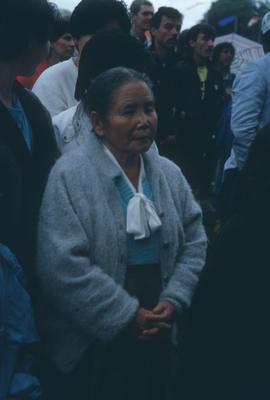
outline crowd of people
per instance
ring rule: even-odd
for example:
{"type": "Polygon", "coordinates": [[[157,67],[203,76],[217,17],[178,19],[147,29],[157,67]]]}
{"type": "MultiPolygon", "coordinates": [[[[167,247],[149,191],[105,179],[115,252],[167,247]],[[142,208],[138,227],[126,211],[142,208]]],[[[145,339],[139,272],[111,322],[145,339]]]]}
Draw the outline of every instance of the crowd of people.
{"type": "Polygon", "coordinates": [[[61,10],[46,0],[9,0],[0,4],[1,51],[0,56],[0,111],[2,124],[0,130],[0,400],[106,400],[111,397],[121,400],[211,400],[267,398],[268,339],[269,335],[268,222],[269,217],[270,83],[268,72],[270,45],[270,12],[264,16],[260,27],[265,57],[245,64],[235,76],[230,72],[236,49],[228,41],[214,46],[216,31],[210,24],[200,23],[181,33],[184,16],[176,8],[163,6],[156,10],[150,0],[134,0],[129,10],[123,0],[81,0],[72,12],[61,10]]]}

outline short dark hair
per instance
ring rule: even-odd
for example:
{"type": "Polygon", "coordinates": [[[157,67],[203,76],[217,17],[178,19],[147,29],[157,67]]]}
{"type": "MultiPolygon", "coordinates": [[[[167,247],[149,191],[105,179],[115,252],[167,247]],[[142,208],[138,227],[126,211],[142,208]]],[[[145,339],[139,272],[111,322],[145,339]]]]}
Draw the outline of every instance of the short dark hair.
{"type": "Polygon", "coordinates": [[[153,16],[150,22],[152,27],[158,29],[159,27],[163,16],[174,20],[178,20],[179,19],[182,25],[183,17],[183,15],[176,9],[171,7],[167,7],[163,6],[164,7],[160,7],[156,13],[153,16]]]}
{"type": "Polygon", "coordinates": [[[114,97],[115,91],[119,89],[123,86],[132,82],[137,81],[141,81],[145,83],[149,88],[152,93],[151,83],[147,76],[139,72],[132,69],[121,67],[117,67],[108,70],[99,75],[94,81],[90,87],[87,94],[87,98],[88,112],[96,111],[99,116],[101,120],[105,120],[111,107],[114,102],[114,97]]]}
{"type": "Polygon", "coordinates": [[[54,21],[54,12],[55,8],[45,0],[2,0],[0,4],[0,60],[8,60],[15,59],[23,55],[28,46],[30,41],[33,40],[40,44],[44,44],[50,37],[54,21]]]}
{"type": "Polygon", "coordinates": [[[122,31],[128,33],[131,26],[129,18],[127,9],[125,3],[121,0],[82,0],[77,6],[74,10],[71,17],[71,32],[74,37],[78,39],[83,36],[89,34],[94,34],[100,29],[108,22],[113,19],[117,20],[122,31]]]}
{"type": "Polygon", "coordinates": [[[71,33],[70,32],[70,22],[71,12],[69,16],[68,13],[65,9],[63,14],[62,15],[61,10],[59,10],[55,19],[55,20],[50,40],[52,43],[57,41],[61,36],[67,32],[71,33]]]}
{"type": "Polygon", "coordinates": [[[149,6],[153,7],[153,5],[150,1],[146,0],[134,0],[131,4],[130,8],[130,12],[136,15],[140,10],[141,6],[146,5],[144,6],[149,6]]]}
{"type": "Polygon", "coordinates": [[[214,49],[212,57],[212,61],[215,66],[218,63],[220,54],[222,51],[227,50],[231,52],[234,58],[235,53],[235,49],[233,45],[229,42],[224,42],[217,44],[214,48],[214,49]]]}
{"type": "Polygon", "coordinates": [[[196,41],[198,37],[199,34],[201,33],[206,35],[213,40],[214,40],[216,36],[216,32],[214,27],[211,25],[203,23],[204,24],[198,24],[194,26],[191,28],[190,29],[187,35],[187,42],[192,41],[190,40],[196,41]]]}
{"type": "Polygon", "coordinates": [[[120,31],[114,31],[100,32],[87,42],[83,49],[80,59],[78,71],[78,77],[75,92],[75,97],[78,101],[82,98],[84,93],[89,86],[90,80],[96,78],[96,76],[108,69],[119,66],[126,67],[142,72],[147,72],[151,70],[152,60],[150,53],[145,48],[143,44],[135,38],[120,31]]]}

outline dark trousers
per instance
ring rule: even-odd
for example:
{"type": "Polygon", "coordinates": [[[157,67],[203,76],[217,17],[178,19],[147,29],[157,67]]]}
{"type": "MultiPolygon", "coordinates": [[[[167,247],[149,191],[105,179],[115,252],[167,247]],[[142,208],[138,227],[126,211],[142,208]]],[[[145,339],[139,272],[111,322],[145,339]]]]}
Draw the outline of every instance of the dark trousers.
{"type": "Polygon", "coordinates": [[[214,180],[215,171],[217,159],[215,146],[212,142],[205,148],[201,148],[189,145],[188,146],[184,143],[178,142],[176,147],[174,160],[180,167],[198,200],[208,200],[212,195],[212,184],[214,180]]]}

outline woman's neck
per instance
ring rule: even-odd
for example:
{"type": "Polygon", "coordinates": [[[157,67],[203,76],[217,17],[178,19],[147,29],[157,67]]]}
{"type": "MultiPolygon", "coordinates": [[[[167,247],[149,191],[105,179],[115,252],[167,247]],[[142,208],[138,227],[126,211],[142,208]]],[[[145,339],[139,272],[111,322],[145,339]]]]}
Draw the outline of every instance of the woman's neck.
{"type": "Polygon", "coordinates": [[[13,85],[17,75],[16,71],[16,67],[15,69],[12,63],[10,63],[0,62],[0,100],[3,104],[7,106],[12,107],[12,93],[13,85]]]}
{"type": "Polygon", "coordinates": [[[125,168],[122,167],[125,173],[137,191],[138,191],[139,182],[140,170],[140,160],[139,155],[137,159],[134,163],[132,162],[133,163],[128,162],[125,164],[125,168]]]}
{"type": "Polygon", "coordinates": [[[112,153],[127,176],[137,191],[138,189],[139,178],[140,172],[140,155],[138,154],[121,154],[114,152],[112,152],[112,153]]]}

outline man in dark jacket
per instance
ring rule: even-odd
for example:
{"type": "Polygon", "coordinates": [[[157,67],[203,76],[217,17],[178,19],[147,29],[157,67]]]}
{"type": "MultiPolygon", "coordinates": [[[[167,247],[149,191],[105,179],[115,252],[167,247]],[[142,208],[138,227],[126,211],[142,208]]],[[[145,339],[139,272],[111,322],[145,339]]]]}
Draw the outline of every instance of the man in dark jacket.
{"type": "MultiPolygon", "coordinates": [[[[53,10],[46,0],[10,0],[0,3],[0,35],[1,39],[0,68],[0,114],[1,118],[0,133],[0,242],[10,248],[27,272],[31,271],[33,264],[38,213],[42,195],[50,168],[55,160],[57,153],[50,117],[45,109],[34,95],[22,87],[16,80],[17,75],[31,75],[42,60],[47,57],[49,46],[48,41],[53,20],[53,10]]],[[[29,277],[32,278],[32,272],[29,277]]]]}
{"type": "Polygon", "coordinates": [[[151,48],[153,59],[153,68],[151,78],[154,84],[154,91],[156,102],[156,106],[159,120],[158,125],[157,142],[160,148],[160,151],[167,155],[168,146],[167,145],[173,135],[173,98],[171,88],[172,85],[171,80],[172,75],[171,72],[173,67],[175,67],[179,60],[176,50],[177,43],[182,24],[183,16],[177,9],[170,7],[160,7],[151,20],[151,32],[153,39],[153,44],[151,48]]]}
{"type": "Polygon", "coordinates": [[[187,35],[188,53],[187,59],[179,64],[175,70],[174,89],[176,109],[177,133],[177,150],[179,163],[196,194],[201,199],[207,198],[209,194],[210,185],[214,175],[216,153],[214,140],[216,131],[216,126],[223,104],[224,93],[221,73],[214,68],[209,59],[213,50],[213,43],[215,36],[214,28],[206,24],[200,24],[191,28],[187,35]]]}

